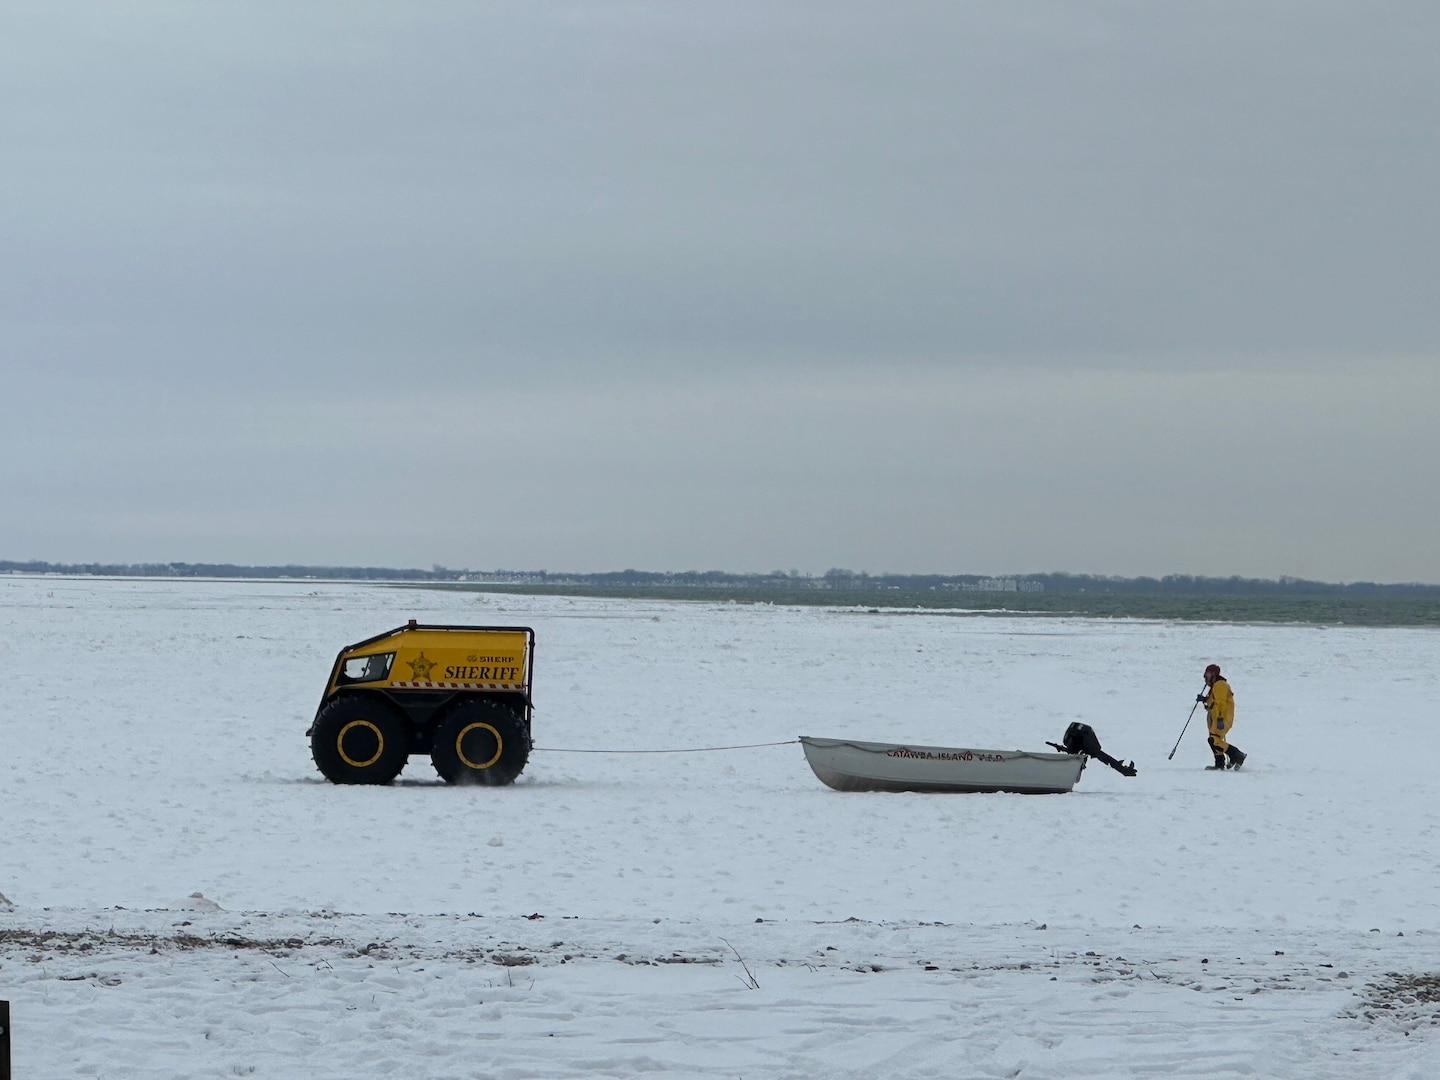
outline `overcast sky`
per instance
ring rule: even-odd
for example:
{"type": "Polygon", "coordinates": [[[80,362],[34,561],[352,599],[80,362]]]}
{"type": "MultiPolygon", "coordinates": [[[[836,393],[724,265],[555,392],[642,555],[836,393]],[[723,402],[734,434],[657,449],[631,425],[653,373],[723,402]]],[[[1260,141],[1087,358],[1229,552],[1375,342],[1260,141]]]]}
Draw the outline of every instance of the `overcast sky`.
{"type": "Polygon", "coordinates": [[[1440,583],[1440,4],[1384,3],[669,2],[15,3],[0,6],[0,558],[606,570],[1181,573],[1440,583]]]}

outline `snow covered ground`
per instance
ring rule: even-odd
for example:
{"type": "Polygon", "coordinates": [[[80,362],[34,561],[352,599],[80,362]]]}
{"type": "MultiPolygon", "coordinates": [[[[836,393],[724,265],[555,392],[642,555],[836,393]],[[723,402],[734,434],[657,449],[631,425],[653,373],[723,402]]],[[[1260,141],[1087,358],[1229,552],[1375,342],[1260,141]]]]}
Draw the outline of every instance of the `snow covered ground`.
{"type": "Polygon", "coordinates": [[[0,998],[11,1001],[15,1077],[1077,1077],[1081,1076],[1434,1077],[1440,1074],[1440,739],[1440,635],[1433,631],[1218,625],[501,596],[306,582],[0,579],[0,998]],[[537,630],[535,752],[520,782],[507,789],[449,789],[417,758],[391,788],[335,788],[317,776],[303,735],[339,647],[407,620],[531,625],[537,630]],[[1059,796],[838,794],[820,785],[792,740],[801,734],[1005,749],[1042,749],[1076,719],[1092,724],[1109,752],[1137,762],[1135,780],[1092,763],[1074,793],[1059,796]],[[1223,665],[1238,696],[1237,742],[1251,757],[1240,773],[1209,773],[1201,716],[1167,762],[1208,661],[1223,665]],[[777,746],[685,753],[573,753],[670,750],[778,742],[777,746]]]}

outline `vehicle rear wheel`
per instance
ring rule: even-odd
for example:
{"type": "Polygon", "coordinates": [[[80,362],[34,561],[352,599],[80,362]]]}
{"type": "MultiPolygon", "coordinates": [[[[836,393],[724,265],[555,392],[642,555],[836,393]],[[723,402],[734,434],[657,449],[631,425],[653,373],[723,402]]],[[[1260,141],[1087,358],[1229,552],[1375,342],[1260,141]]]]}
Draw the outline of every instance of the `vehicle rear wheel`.
{"type": "Polygon", "coordinates": [[[409,735],[404,718],[390,705],[377,697],[352,695],[335,699],[322,708],[316,719],[311,736],[312,756],[318,768],[333,784],[388,784],[404,769],[409,754],[409,735]]]}
{"type": "Polygon", "coordinates": [[[432,761],[437,773],[448,783],[500,786],[512,783],[525,767],[530,749],[530,738],[521,717],[514,711],[494,702],[471,701],[460,704],[445,715],[436,731],[432,751],[432,761]]]}

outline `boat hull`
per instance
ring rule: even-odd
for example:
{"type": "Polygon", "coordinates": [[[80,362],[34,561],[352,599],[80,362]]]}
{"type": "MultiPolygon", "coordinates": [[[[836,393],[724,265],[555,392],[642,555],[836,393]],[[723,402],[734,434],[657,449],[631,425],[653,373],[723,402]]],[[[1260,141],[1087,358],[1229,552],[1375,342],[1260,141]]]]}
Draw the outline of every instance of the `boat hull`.
{"type": "Polygon", "coordinates": [[[939,792],[972,793],[1001,792],[1044,794],[1071,792],[1085,764],[1082,755],[907,745],[823,738],[805,737],[799,738],[812,771],[825,785],[840,791],[939,792]]]}

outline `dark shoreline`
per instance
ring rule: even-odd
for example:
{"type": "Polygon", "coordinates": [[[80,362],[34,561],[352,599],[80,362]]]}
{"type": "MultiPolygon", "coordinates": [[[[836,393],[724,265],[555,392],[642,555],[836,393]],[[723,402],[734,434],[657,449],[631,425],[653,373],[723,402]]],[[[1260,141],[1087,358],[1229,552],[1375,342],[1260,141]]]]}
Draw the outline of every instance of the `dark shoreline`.
{"type": "Polygon", "coordinates": [[[466,582],[395,583],[410,588],[526,595],[567,596],[592,598],[766,604],[850,608],[899,613],[919,611],[940,614],[1068,616],[1074,617],[1239,623],[1272,623],[1322,626],[1405,627],[1440,627],[1440,597],[1353,597],[1318,595],[1173,595],[1022,593],[941,593],[897,589],[853,591],[825,589],[769,587],[753,589],[718,586],[611,586],[466,582]]]}
{"type": "Polygon", "coordinates": [[[1003,614],[1176,621],[1383,627],[1440,627],[1440,586],[1424,584],[1324,583],[1284,577],[1278,580],[1202,577],[1126,578],[1063,574],[1031,574],[999,579],[974,575],[873,575],[835,570],[816,576],[797,573],[735,574],[722,571],[663,573],[630,570],[590,574],[562,574],[543,571],[485,571],[313,566],[240,566],[229,564],[63,564],[0,562],[0,575],[208,580],[369,583],[401,587],[511,594],[824,607],[911,613],[918,611],[972,615],[1003,614]]]}

